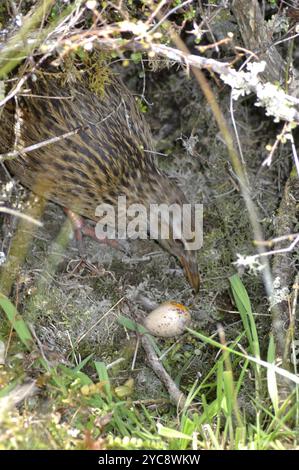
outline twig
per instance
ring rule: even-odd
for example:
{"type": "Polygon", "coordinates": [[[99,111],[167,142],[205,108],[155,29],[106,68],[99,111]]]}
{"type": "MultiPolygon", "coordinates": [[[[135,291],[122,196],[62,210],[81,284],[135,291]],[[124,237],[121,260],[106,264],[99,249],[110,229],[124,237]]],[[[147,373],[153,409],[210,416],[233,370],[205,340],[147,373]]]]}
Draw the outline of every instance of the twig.
{"type": "Polygon", "coordinates": [[[162,364],[159,360],[151,343],[147,335],[141,335],[141,341],[142,345],[146,353],[149,364],[155,373],[164,385],[168,391],[171,401],[181,410],[183,409],[186,403],[186,399],[185,395],[181,392],[173,380],[164,368],[162,364]]]}
{"type": "Polygon", "coordinates": [[[80,126],[71,131],[68,132],[58,136],[53,137],[29,146],[21,149],[8,152],[4,154],[0,154],[0,162],[7,160],[11,160],[20,155],[34,151],[45,146],[53,144],[61,140],[69,138],[76,134],[80,131],[84,129],[80,126]]]}
{"type": "MultiPolygon", "coordinates": [[[[267,158],[262,162],[262,166],[267,166],[269,167],[271,165],[274,153],[276,150],[279,144],[280,142],[281,144],[282,139],[287,131],[288,123],[285,123],[282,130],[280,134],[277,135],[274,143],[271,147],[270,152],[267,158]]],[[[267,149],[269,148],[267,147],[266,147],[267,149]]]]}
{"type": "Polygon", "coordinates": [[[117,112],[119,108],[123,103],[121,102],[116,110],[111,111],[108,115],[102,118],[101,120],[94,122],[86,120],[89,124],[85,126],[80,126],[70,131],[60,135],[45,140],[20,149],[11,151],[0,155],[0,163],[6,160],[10,160],[20,155],[31,152],[48,145],[51,145],[61,140],[70,138],[82,131],[89,129],[90,125],[98,126],[110,118],[113,114],[117,112]]]}
{"type": "Polygon", "coordinates": [[[106,312],[86,331],[76,340],[75,345],[76,347],[95,327],[101,322],[102,322],[105,317],[112,311],[113,311],[116,306],[126,298],[123,296],[106,312]]]}
{"type": "Polygon", "coordinates": [[[277,237],[270,240],[258,241],[254,241],[254,244],[259,245],[271,247],[275,244],[286,240],[290,241],[295,239],[295,238],[299,237],[299,233],[295,233],[297,234],[290,234],[277,237]]]}
{"type": "MultiPolygon", "coordinates": [[[[161,25],[163,23],[164,23],[169,16],[174,13],[178,10],[191,3],[194,0],[186,0],[185,2],[181,3],[167,12],[167,14],[161,18],[157,24],[150,30],[146,33],[148,34],[151,34],[157,30],[161,25]]],[[[135,39],[138,40],[142,38],[140,37],[138,38],[135,39]]],[[[158,16],[158,12],[156,12],[156,16],[158,16]]]]}
{"type": "MultiPolygon", "coordinates": [[[[299,242],[299,236],[297,233],[297,235],[293,241],[289,246],[275,250],[273,250],[257,254],[252,256],[252,259],[256,259],[262,256],[268,256],[291,252],[299,242]]],[[[286,235],[281,237],[277,237],[277,244],[279,239],[281,241],[284,239],[288,239],[293,236],[291,235],[286,235]]],[[[256,245],[263,245],[263,243],[261,243],[257,242],[256,245]]]]}
{"type": "Polygon", "coordinates": [[[299,177],[299,161],[297,151],[294,140],[292,132],[290,132],[290,138],[292,151],[294,162],[296,169],[298,177],[299,177]]]}
{"type": "Polygon", "coordinates": [[[43,223],[37,220],[30,216],[13,209],[0,206],[0,212],[9,214],[23,219],[37,226],[42,227],[43,225],[43,223]]]}
{"type": "Polygon", "coordinates": [[[139,347],[140,342],[140,338],[137,334],[137,339],[136,343],[133,357],[132,361],[131,370],[133,371],[135,368],[136,361],[139,347]]]}

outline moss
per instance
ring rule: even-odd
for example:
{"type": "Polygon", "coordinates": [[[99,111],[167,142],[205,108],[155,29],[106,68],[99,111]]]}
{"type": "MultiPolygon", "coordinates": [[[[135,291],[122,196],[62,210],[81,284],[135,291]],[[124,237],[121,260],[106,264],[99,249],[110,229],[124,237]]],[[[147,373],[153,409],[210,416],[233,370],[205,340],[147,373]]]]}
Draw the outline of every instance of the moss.
{"type": "Polygon", "coordinates": [[[90,90],[100,97],[104,95],[105,87],[110,84],[111,68],[107,64],[110,57],[107,53],[101,52],[97,52],[90,54],[85,54],[83,60],[85,71],[90,90]]]}
{"type": "Polygon", "coordinates": [[[4,29],[4,25],[5,25],[7,21],[7,16],[6,18],[7,12],[6,7],[3,3],[1,6],[0,4],[0,30],[4,29]]]}
{"type": "Polygon", "coordinates": [[[47,76],[52,75],[59,79],[62,87],[75,81],[84,82],[93,93],[100,97],[104,95],[105,87],[110,83],[111,69],[108,64],[109,60],[112,57],[108,54],[103,52],[95,52],[91,53],[86,51],[80,46],[76,50],[71,52],[64,57],[63,64],[58,68],[54,68],[50,66],[36,71],[36,74],[42,76],[47,76]]]}

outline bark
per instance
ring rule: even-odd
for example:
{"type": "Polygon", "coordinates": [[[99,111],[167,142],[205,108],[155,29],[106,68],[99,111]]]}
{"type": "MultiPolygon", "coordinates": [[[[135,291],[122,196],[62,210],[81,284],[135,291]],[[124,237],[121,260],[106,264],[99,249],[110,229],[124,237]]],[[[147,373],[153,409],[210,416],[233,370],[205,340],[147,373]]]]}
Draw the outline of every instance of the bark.
{"type": "MultiPolygon", "coordinates": [[[[289,354],[288,330],[290,321],[290,306],[289,297],[287,293],[294,280],[296,272],[293,254],[291,251],[281,254],[277,254],[273,256],[272,268],[274,283],[274,292],[275,304],[272,308],[272,327],[276,345],[277,355],[283,362],[284,367],[288,368],[289,354]],[[287,295],[281,295],[284,291],[287,295]]],[[[299,196],[299,178],[290,176],[287,182],[284,191],[283,197],[280,204],[275,221],[275,237],[290,235],[296,230],[296,226],[299,214],[298,208],[299,196]]],[[[290,244],[284,242],[284,245],[275,245],[275,249],[278,250],[290,244]]]]}
{"type": "MultiPolygon", "coordinates": [[[[287,64],[283,59],[277,49],[273,44],[272,32],[264,20],[259,4],[257,0],[247,1],[249,0],[234,0],[232,4],[232,10],[238,24],[245,48],[256,54],[259,60],[264,60],[267,66],[264,72],[261,76],[265,81],[278,82],[284,86],[286,76],[287,64]]],[[[288,86],[290,94],[298,97],[298,73],[294,73],[288,86]]]]}

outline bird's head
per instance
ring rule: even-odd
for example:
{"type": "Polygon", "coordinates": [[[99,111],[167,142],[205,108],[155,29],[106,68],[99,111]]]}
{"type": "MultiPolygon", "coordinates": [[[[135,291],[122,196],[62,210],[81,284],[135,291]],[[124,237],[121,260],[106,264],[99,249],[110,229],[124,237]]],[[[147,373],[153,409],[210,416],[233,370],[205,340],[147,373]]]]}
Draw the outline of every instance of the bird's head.
{"type": "Polygon", "coordinates": [[[195,292],[199,292],[200,278],[198,270],[197,253],[198,248],[194,250],[195,242],[195,231],[197,227],[195,220],[196,214],[193,206],[187,202],[184,194],[175,183],[165,176],[159,175],[152,184],[150,207],[150,217],[148,221],[148,232],[151,238],[156,240],[160,245],[164,249],[177,258],[184,269],[186,277],[195,292]]]}
{"type": "Polygon", "coordinates": [[[180,239],[174,238],[169,238],[169,240],[161,239],[158,240],[160,245],[171,254],[175,256],[178,259],[184,270],[186,278],[196,293],[199,291],[200,283],[200,278],[198,270],[197,251],[189,250],[188,247],[189,241],[181,237],[180,239]]]}

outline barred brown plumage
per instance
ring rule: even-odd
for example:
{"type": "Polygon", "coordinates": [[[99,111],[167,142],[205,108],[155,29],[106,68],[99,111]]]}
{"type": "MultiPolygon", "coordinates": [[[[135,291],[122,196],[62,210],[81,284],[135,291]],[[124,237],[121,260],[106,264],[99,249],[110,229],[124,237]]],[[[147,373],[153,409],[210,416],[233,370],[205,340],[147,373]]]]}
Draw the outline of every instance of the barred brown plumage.
{"type": "MultiPolygon", "coordinates": [[[[21,154],[7,162],[7,167],[24,185],[38,194],[87,218],[96,221],[95,210],[98,205],[104,203],[116,204],[118,195],[126,195],[128,204],[141,203],[147,207],[152,203],[169,205],[176,203],[182,206],[187,200],[177,185],[159,170],[151,153],[154,148],[150,131],[144,118],[140,112],[133,96],[122,82],[115,74],[111,74],[101,97],[97,96],[81,81],[72,82],[62,85],[58,75],[52,74],[39,76],[26,84],[26,89],[15,99],[11,99],[4,108],[1,118],[0,133],[0,144],[3,151],[18,150],[21,154]],[[20,151],[31,145],[46,141],[55,136],[62,136],[56,142],[41,146],[29,152],[20,151]]],[[[199,287],[199,279],[196,256],[196,252],[188,250],[188,241],[183,239],[178,242],[175,238],[175,218],[168,221],[171,236],[169,240],[158,240],[162,247],[180,259],[188,279],[196,292],[199,287]]]]}

